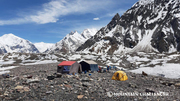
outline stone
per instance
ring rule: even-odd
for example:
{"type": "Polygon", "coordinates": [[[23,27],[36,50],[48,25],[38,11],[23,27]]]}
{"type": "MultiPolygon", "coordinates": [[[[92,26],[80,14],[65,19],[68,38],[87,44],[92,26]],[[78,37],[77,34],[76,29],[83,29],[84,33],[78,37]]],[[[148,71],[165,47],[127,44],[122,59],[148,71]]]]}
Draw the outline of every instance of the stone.
{"type": "Polygon", "coordinates": [[[29,79],[25,82],[30,83],[39,83],[41,81],[37,78],[33,79],[29,79]]]}
{"type": "Polygon", "coordinates": [[[64,81],[64,84],[68,84],[68,82],[66,81],[64,81]]]}
{"type": "Polygon", "coordinates": [[[20,77],[16,76],[11,79],[13,80],[19,80],[19,78],[20,77]]]}
{"type": "Polygon", "coordinates": [[[72,86],[68,85],[63,85],[68,88],[72,88],[72,86]]]}
{"type": "Polygon", "coordinates": [[[78,95],[77,98],[79,99],[81,99],[85,96],[83,95],[78,95]]]}
{"type": "Polygon", "coordinates": [[[166,85],[168,84],[164,81],[160,81],[160,82],[162,85],[166,85]]]}
{"type": "Polygon", "coordinates": [[[5,95],[7,97],[9,94],[9,92],[5,91],[4,93],[4,97],[5,95]]]}
{"type": "Polygon", "coordinates": [[[81,87],[77,84],[73,84],[73,87],[81,87]]]}
{"type": "Polygon", "coordinates": [[[91,86],[91,84],[87,82],[85,82],[81,84],[83,85],[81,86],[87,87],[91,86]]]}
{"type": "Polygon", "coordinates": [[[54,92],[50,91],[47,91],[46,94],[52,94],[54,92]]]}
{"type": "Polygon", "coordinates": [[[177,87],[180,87],[180,83],[175,83],[176,88],[177,87]]]}
{"type": "Polygon", "coordinates": [[[153,93],[154,93],[156,92],[152,89],[148,88],[144,91],[150,93],[148,92],[153,93]]]}
{"type": "Polygon", "coordinates": [[[24,91],[27,92],[31,91],[30,90],[29,87],[24,87],[24,91]]]}
{"type": "Polygon", "coordinates": [[[19,86],[19,85],[14,88],[17,90],[21,90],[25,88],[23,86],[19,86]]]}
{"type": "Polygon", "coordinates": [[[62,74],[60,73],[56,73],[56,77],[58,78],[62,77],[62,74]]]}
{"type": "Polygon", "coordinates": [[[167,85],[170,86],[176,84],[173,82],[168,82],[167,85]]]}
{"type": "Polygon", "coordinates": [[[33,77],[32,75],[28,75],[29,76],[25,77],[29,79],[33,77]]]}
{"type": "Polygon", "coordinates": [[[55,79],[55,76],[47,76],[48,81],[49,80],[51,80],[55,79]]]}
{"type": "Polygon", "coordinates": [[[91,80],[87,77],[85,77],[80,80],[83,82],[89,82],[91,80]]]}
{"type": "Polygon", "coordinates": [[[76,94],[79,92],[77,90],[73,92],[76,94]]]}
{"type": "Polygon", "coordinates": [[[128,83],[130,84],[128,86],[132,88],[137,88],[137,85],[132,83],[128,83]]]}
{"type": "Polygon", "coordinates": [[[142,75],[147,76],[149,75],[143,71],[142,70],[142,75]]]}
{"type": "Polygon", "coordinates": [[[27,78],[27,75],[23,75],[23,78],[27,78]]]}

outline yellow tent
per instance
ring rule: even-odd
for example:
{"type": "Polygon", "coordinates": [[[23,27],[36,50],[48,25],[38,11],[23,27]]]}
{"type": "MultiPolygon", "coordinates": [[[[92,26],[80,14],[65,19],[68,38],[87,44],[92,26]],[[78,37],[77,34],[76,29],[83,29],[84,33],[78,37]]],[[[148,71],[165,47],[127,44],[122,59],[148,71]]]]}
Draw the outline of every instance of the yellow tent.
{"type": "Polygon", "coordinates": [[[124,81],[128,80],[128,78],[125,72],[123,71],[116,71],[112,77],[112,80],[117,80],[124,81]]]}

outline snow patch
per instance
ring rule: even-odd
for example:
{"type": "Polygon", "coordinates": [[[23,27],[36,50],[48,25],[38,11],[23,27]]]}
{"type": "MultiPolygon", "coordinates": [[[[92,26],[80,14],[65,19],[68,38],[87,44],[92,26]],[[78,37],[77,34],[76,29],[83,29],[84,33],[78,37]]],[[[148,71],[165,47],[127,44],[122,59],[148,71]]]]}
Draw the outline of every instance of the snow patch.
{"type": "Polygon", "coordinates": [[[142,71],[143,71],[150,75],[154,75],[159,76],[161,74],[165,75],[166,78],[171,78],[176,79],[180,78],[180,73],[179,75],[180,69],[180,64],[165,64],[162,66],[157,65],[153,68],[149,67],[140,68],[135,70],[131,70],[131,72],[138,73],[142,73],[142,71]]]}

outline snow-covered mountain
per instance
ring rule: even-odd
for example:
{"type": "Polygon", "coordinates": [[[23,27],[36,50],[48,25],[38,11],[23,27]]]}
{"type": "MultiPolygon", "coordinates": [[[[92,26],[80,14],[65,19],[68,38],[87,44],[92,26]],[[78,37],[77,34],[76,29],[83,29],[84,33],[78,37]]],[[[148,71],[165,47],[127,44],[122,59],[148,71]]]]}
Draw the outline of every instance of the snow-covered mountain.
{"type": "Polygon", "coordinates": [[[120,17],[119,14],[116,14],[108,25],[102,28],[97,32],[95,36],[92,37],[77,49],[77,51],[87,51],[99,53],[118,54],[122,52],[130,52],[145,51],[147,52],[152,51],[161,52],[159,53],[166,52],[171,52],[180,51],[180,1],[178,0],[140,0],[136,3],[120,17]]]}
{"type": "Polygon", "coordinates": [[[48,43],[40,42],[38,43],[34,43],[34,44],[39,51],[40,52],[42,53],[49,49],[53,46],[55,45],[52,43],[48,43]]]}
{"type": "Polygon", "coordinates": [[[72,32],[68,34],[60,41],[55,44],[52,48],[45,52],[57,53],[59,52],[70,53],[75,52],[76,49],[80,46],[87,40],[94,35],[96,35],[94,34],[98,31],[95,29],[86,29],[80,34],[76,31],[72,32]]]}
{"type": "Polygon", "coordinates": [[[5,53],[19,52],[22,53],[39,53],[38,49],[29,41],[16,36],[12,34],[6,34],[0,37],[0,54],[5,53]]]}

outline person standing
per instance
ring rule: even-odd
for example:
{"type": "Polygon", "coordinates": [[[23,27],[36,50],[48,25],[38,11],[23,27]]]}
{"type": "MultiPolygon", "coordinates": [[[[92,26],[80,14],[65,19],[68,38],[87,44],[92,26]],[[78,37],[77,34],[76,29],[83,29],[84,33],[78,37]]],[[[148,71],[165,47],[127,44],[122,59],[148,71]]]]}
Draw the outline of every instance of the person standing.
{"type": "Polygon", "coordinates": [[[101,73],[102,68],[99,66],[99,73],[101,73]]]}
{"type": "Polygon", "coordinates": [[[109,72],[110,67],[108,65],[107,68],[107,72],[109,72]]]}

